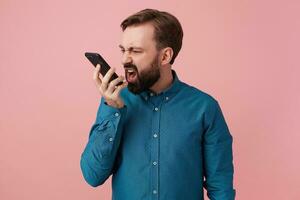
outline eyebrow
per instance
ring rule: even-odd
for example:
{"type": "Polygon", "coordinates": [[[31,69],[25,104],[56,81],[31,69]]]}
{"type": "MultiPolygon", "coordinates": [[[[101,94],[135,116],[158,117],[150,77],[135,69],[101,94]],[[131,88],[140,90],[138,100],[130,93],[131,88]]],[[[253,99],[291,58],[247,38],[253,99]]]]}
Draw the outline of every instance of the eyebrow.
{"type": "MultiPolygon", "coordinates": [[[[127,48],[130,50],[134,49],[138,49],[143,50],[143,48],[134,46],[127,48]]],[[[122,49],[126,49],[121,45],[118,46],[122,49]]]]}

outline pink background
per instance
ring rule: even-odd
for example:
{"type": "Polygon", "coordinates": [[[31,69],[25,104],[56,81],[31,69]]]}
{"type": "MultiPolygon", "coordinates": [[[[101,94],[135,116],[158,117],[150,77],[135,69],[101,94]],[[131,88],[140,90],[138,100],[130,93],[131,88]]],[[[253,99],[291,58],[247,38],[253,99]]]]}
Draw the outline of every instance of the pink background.
{"type": "Polygon", "coordinates": [[[89,129],[94,121],[100,97],[94,85],[92,78],[93,67],[84,57],[84,51],[99,51],[122,75],[121,56],[118,46],[121,30],[119,26],[122,19],[135,12],[148,7],[169,11],[181,21],[184,31],[183,49],[173,67],[178,73],[180,79],[214,96],[220,103],[234,139],[235,186],[238,200],[268,199],[273,200],[300,200],[300,176],[299,143],[300,137],[298,125],[300,114],[299,54],[300,50],[300,2],[296,0],[255,0],[243,1],[239,0],[197,1],[122,1],[93,1],[29,0],[25,1],[1,0],[0,5],[0,139],[0,200],[39,199],[47,200],[60,199],[111,199],[110,179],[102,186],[95,189],[86,184],[81,174],[79,162],[81,153],[87,141],[89,129]]]}

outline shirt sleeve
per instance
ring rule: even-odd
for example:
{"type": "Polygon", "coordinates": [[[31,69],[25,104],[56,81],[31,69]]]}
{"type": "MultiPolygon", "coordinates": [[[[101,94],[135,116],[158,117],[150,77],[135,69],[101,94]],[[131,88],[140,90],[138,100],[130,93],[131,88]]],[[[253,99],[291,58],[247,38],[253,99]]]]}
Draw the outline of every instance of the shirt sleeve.
{"type": "Polygon", "coordinates": [[[204,176],[205,178],[204,183],[204,187],[207,191],[207,195],[210,200],[235,200],[235,190],[233,187],[233,177],[234,169],[233,164],[232,145],[233,139],[229,131],[220,107],[217,101],[213,100],[209,105],[205,113],[205,118],[204,122],[205,126],[205,131],[203,139],[203,148],[204,176]]]}
{"type": "Polygon", "coordinates": [[[98,110],[96,120],[92,126],[89,135],[88,142],[81,156],[80,165],[83,176],[87,183],[92,186],[96,187],[103,184],[108,178],[112,173],[114,165],[115,160],[117,155],[117,151],[120,144],[123,128],[124,121],[127,110],[126,104],[123,108],[118,109],[107,105],[103,97],[102,98],[98,110]]]}

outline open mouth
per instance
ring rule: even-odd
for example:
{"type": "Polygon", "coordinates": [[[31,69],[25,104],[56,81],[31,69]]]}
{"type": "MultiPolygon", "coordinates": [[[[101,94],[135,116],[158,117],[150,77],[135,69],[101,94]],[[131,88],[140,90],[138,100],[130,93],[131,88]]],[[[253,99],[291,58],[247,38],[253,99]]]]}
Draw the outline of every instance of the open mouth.
{"type": "Polygon", "coordinates": [[[137,73],[134,69],[130,68],[126,68],[128,69],[125,69],[125,73],[127,81],[131,83],[136,81],[137,77],[137,73]]]}

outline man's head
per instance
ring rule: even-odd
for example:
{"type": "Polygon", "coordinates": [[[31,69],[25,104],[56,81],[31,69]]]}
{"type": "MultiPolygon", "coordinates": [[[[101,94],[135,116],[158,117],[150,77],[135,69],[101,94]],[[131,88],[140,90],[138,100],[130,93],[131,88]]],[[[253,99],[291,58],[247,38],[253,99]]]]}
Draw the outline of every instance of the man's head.
{"type": "Polygon", "coordinates": [[[121,51],[123,52],[122,63],[127,70],[125,72],[129,90],[134,93],[139,93],[153,86],[160,78],[161,70],[167,70],[167,67],[170,68],[179,52],[181,48],[182,44],[183,33],[182,28],[178,20],[172,15],[166,12],[150,9],[146,9],[130,16],[121,23],[121,27],[123,31],[121,44],[120,45],[121,51]]]}

